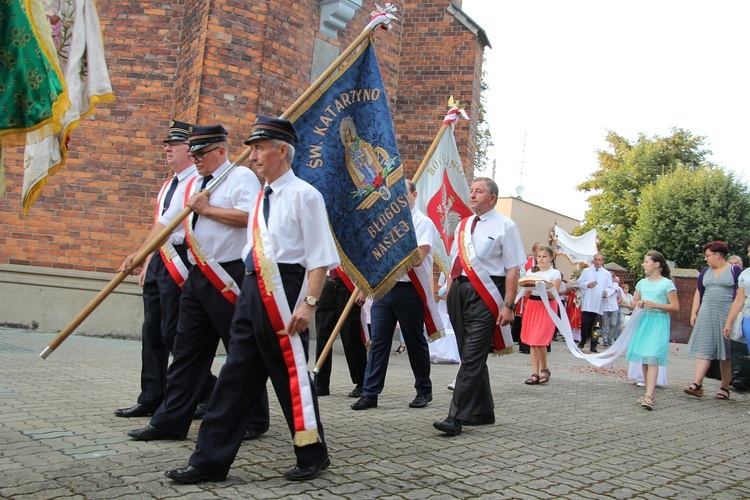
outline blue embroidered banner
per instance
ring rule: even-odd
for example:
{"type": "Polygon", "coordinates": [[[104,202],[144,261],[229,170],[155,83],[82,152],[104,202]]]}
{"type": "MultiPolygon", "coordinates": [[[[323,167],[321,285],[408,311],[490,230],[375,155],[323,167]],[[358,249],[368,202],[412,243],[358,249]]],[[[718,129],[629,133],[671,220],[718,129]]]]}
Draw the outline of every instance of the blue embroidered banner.
{"type": "Polygon", "coordinates": [[[296,175],[316,187],[324,196],[331,226],[344,269],[360,289],[377,297],[385,293],[418,257],[417,244],[407,197],[407,192],[386,95],[374,50],[368,39],[361,48],[359,54],[342,67],[301,107],[289,119],[294,123],[299,138],[292,167],[296,175]]]}

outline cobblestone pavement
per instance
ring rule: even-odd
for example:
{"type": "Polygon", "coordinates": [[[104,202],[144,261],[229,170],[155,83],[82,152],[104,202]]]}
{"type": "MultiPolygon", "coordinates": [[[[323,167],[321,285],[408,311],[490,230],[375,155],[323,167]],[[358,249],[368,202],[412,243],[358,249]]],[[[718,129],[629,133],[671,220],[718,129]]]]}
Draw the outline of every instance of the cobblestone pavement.
{"type": "MultiPolygon", "coordinates": [[[[425,409],[411,409],[407,406],[413,397],[413,380],[406,355],[392,356],[386,386],[377,408],[354,413],[348,406],[354,401],[345,395],[352,389],[339,343],[335,350],[331,396],[319,399],[333,465],[312,482],[294,483],[284,479],[283,472],[295,465],[290,438],[279,407],[271,393],[271,429],[259,440],[243,444],[226,482],[184,486],[165,478],[163,471],[185,465],[194,447],[199,421],[194,424],[186,440],[174,442],[132,442],[124,433],[147,424],[149,419],[114,418],[111,410],[134,403],[139,388],[140,350],[139,342],[72,336],[44,361],[37,356],[54,335],[0,328],[0,497],[21,498],[334,498],[681,498],[750,498],[750,480],[748,432],[750,396],[733,392],[730,401],[713,400],[719,381],[707,380],[705,398],[685,396],[680,389],[692,380],[692,360],[683,355],[684,345],[672,345],[668,387],[656,390],[656,410],[647,413],[634,402],[643,392],[625,378],[627,363],[621,359],[608,368],[597,369],[573,357],[559,341],[550,356],[551,382],[545,386],[527,386],[522,383],[530,374],[529,357],[519,353],[489,359],[497,416],[496,425],[464,428],[462,435],[448,439],[433,429],[432,422],[446,416],[451,394],[445,387],[453,378],[458,365],[433,365],[434,401],[425,409]]],[[[214,367],[217,374],[223,358],[217,357],[214,367]]]]}

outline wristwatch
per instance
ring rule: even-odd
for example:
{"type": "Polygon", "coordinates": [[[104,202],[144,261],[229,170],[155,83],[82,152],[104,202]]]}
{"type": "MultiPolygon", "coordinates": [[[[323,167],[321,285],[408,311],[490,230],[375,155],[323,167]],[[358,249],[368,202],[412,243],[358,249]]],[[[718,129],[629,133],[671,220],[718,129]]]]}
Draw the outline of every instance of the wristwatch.
{"type": "Polygon", "coordinates": [[[512,312],[515,312],[515,307],[516,307],[515,303],[509,302],[505,302],[504,305],[509,308],[512,312]]]}
{"type": "Polygon", "coordinates": [[[307,296],[304,298],[304,302],[305,302],[312,307],[316,307],[318,303],[318,299],[316,297],[312,296],[307,296]]]}

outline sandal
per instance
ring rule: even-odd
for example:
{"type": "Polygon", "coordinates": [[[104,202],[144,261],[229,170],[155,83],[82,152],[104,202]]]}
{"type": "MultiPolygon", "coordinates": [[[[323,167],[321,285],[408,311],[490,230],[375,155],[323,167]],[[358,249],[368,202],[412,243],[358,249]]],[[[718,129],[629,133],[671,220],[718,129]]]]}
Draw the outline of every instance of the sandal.
{"type": "Polygon", "coordinates": [[[541,377],[540,377],[538,382],[539,384],[543,384],[549,382],[551,375],[551,374],[550,370],[546,369],[542,369],[541,372],[541,377]]]}
{"type": "Polygon", "coordinates": [[[683,387],[683,392],[689,395],[692,395],[698,397],[702,397],[703,393],[702,384],[693,383],[692,384],[684,388],[683,387]]]}
{"type": "Polygon", "coordinates": [[[730,396],[730,392],[728,388],[722,388],[724,387],[720,388],[718,393],[715,395],[715,399],[722,400],[728,400],[730,396]]]}
{"type": "Polygon", "coordinates": [[[645,396],[641,399],[640,403],[641,407],[649,411],[653,409],[654,405],[654,401],[652,397],[648,396],[645,396]]]}
{"type": "Polygon", "coordinates": [[[399,355],[406,351],[406,347],[404,345],[400,345],[397,349],[393,354],[395,355],[399,355]]]}
{"type": "Polygon", "coordinates": [[[530,378],[529,378],[525,380],[525,384],[530,385],[535,385],[540,383],[540,378],[538,374],[534,373],[533,373],[530,378]]]}

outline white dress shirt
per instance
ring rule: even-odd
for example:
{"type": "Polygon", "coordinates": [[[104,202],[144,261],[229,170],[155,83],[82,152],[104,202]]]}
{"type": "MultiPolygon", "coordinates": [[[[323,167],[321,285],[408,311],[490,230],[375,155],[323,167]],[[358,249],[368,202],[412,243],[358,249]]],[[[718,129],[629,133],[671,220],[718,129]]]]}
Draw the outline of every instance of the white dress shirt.
{"type": "MultiPolygon", "coordinates": [[[[433,221],[429,218],[415,206],[411,211],[412,219],[414,225],[418,247],[426,245],[431,247],[420,266],[425,266],[429,269],[433,268],[433,245],[435,241],[440,241],[440,235],[433,221]]],[[[399,281],[406,282],[412,281],[407,274],[399,279],[399,281]]]]}
{"type": "MultiPolygon", "coordinates": [[[[491,276],[506,276],[507,270],[516,267],[523,268],[526,262],[526,256],[517,226],[511,219],[500,214],[493,209],[479,217],[478,221],[472,234],[472,239],[477,259],[491,276]]],[[[456,230],[451,252],[451,269],[458,255],[458,235],[460,228],[460,224],[456,230]]]]}
{"type": "MultiPolygon", "coordinates": [[[[206,216],[199,216],[194,229],[195,235],[202,245],[205,253],[220,263],[224,263],[239,260],[246,241],[246,229],[232,227],[216,221],[206,216]]],[[[233,208],[250,213],[260,188],[260,184],[254,172],[248,168],[237,165],[215,189],[210,195],[209,200],[210,205],[222,208],[233,208]]],[[[159,222],[166,225],[173,221],[182,209],[181,204],[172,203],[166,213],[160,217],[159,222]]],[[[212,174],[216,179],[231,163],[227,161],[212,174]]],[[[194,183],[194,192],[199,192],[203,177],[199,176],[194,183]]],[[[190,263],[195,264],[193,254],[188,252],[190,263]]]]}
{"type": "MultiPolygon", "coordinates": [[[[184,202],[185,190],[190,180],[198,175],[195,165],[192,165],[176,175],[178,179],[178,184],[172,197],[170,203],[170,208],[176,206],[180,208],[178,212],[185,208],[184,202]]],[[[173,245],[179,245],[184,244],[185,237],[184,224],[179,224],[173,231],[170,236],[168,241],[173,245]]],[[[161,215],[166,196],[166,191],[164,196],[162,197],[161,204],[158,211],[161,215]]]]}
{"type": "MultiPolygon", "coordinates": [[[[325,267],[329,270],[338,266],[340,262],[338,254],[330,227],[323,197],[313,186],[295,176],[294,172],[290,170],[270,184],[273,191],[269,196],[269,217],[268,222],[269,236],[277,263],[299,264],[309,270],[325,267]]],[[[253,245],[252,222],[254,217],[253,208],[245,237],[246,243],[242,251],[243,261],[249,253],[253,245]]],[[[263,201],[258,207],[262,211],[263,201]]]]}

